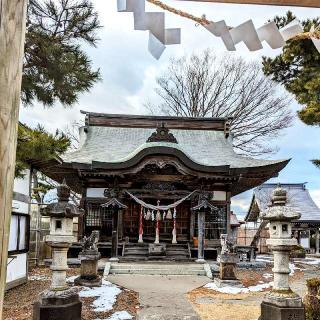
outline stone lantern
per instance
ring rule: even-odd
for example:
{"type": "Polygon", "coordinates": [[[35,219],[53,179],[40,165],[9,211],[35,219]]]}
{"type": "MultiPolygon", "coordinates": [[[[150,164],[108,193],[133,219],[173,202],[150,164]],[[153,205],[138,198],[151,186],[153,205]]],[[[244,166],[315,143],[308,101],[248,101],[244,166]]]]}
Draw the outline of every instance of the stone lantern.
{"type": "Polygon", "coordinates": [[[52,263],[51,267],[52,273],[52,280],[50,289],[41,293],[39,297],[39,302],[34,305],[34,319],[47,319],[56,320],[60,319],[75,320],[81,319],[81,303],[77,291],[73,288],[69,288],[66,283],[67,257],[68,250],[72,243],[76,241],[76,237],[73,236],[73,218],[82,215],[82,210],[69,202],[70,193],[70,189],[64,181],[57,189],[58,202],[47,205],[41,212],[41,215],[50,217],[50,234],[46,236],[45,241],[52,249],[52,263]]]}
{"type": "Polygon", "coordinates": [[[297,240],[292,237],[292,230],[291,221],[299,219],[301,215],[293,210],[292,208],[286,207],[287,197],[287,192],[279,186],[273,191],[272,198],[272,203],[270,207],[261,214],[261,218],[269,222],[269,229],[270,237],[267,241],[274,255],[274,282],[272,290],[266,295],[261,305],[261,320],[267,320],[271,319],[276,320],[293,319],[298,320],[305,319],[304,313],[304,309],[301,298],[289,288],[289,276],[290,272],[289,265],[289,254],[293,247],[297,244],[297,240]]]}

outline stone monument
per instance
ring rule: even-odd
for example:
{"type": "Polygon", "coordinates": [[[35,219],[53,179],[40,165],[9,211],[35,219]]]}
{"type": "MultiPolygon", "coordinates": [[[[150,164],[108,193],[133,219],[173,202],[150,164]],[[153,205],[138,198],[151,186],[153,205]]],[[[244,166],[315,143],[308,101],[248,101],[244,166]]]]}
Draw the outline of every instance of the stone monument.
{"type": "Polygon", "coordinates": [[[305,320],[305,315],[304,308],[300,297],[290,289],[289,282],[289,276],[290,272],[289,265],[289,254],[291,249],[297,244],[297,240],[292,237],[292,232],[291,221],[296,220],[300,218],[300,214],[296,212],[292,209],[286,206],[287,198],[287,192],[279,186],[273,192],[271,206],[261,214],[261,218],[269,222],[269,229],[270,237],[267,241],[274,255],[274,282],[272,290],[266,294],[261,305],[261,315],[260,320],[287,320],[291,319],[298,320],[305,320]]]}
{"type": "Polygon", "coordinates": [[[77,285],[82,286],[93,287],[100,286],[102,281],[98,274],[98,262],[101,256],[102,255],[98,252],[97,243],[99,239],[99,231],[93,231],[89,237],[84,237],[82,241],[82,246],[83,248],[79,255],[79,258],[81,262],[81,275],[73,281],[77,285]]]}
{"type": "Polygon", "coordinates": [[[214,279],[215,284],[219,287],[221,287],[229,285],[233,286],[242,287],[242,283],[236,277],[235,272],[236,264],[239,262],[239,258],[238,254],[234,252],[233,248],[233,244],[228,240],[228,234],[221,234],[221,253],[219,256],[220,267],[219,274],[219,278],[214,279]]]}
{"type": "Polygon", "coordinates": [[[50,289],[46,290],[39,295],[39,301],[34,304],[33,320],[80,320],[82,304],[79,299],[77,289],[68,287],[66,283],[67,257],[68,247],[77,240],[73,235],[73,218],[82,215],[82,210],[69,202],[70,193],[70,189],[64,181],[57,189],[58,202],[47,205],[41,212],[41,215],[50,217],[50,234],[46,236],[45,240],[48,245],[52,247],[52,263],[51,267],[52,273],[52,280],[50,289]]]}

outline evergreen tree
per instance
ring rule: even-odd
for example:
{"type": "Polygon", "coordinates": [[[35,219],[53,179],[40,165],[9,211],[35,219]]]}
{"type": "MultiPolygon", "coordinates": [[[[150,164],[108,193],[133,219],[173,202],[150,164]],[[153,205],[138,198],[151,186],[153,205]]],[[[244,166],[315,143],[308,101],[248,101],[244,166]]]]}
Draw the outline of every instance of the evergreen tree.
{"type": "MultiPolygon", "coordinates": [[[[313,43],[311,39],[305,39],[303,40],[289,40],[283,48],[282,53],[274,58],[267,57],[263,57],[263,70],[265,74],[272,77],[272,79],[284,85],[287,90],[295,96],[297,101],[305,107],[297,113],[301,120],[309,125],[320,125],[320,55],[313,43]]],[[[283,27],[292,21],[296,17],[291,12],[287,12],[286,16],[282,17],[277,16],[274,19],[279,28],[283,27]]],[[[310,31],[311,27],[320,28],[320,18],[302,20],[302,25],[305,32],[310,31]]]]}
{"type": "Polygon", "coordinates": [[[70,145],[70,140],[64,133],[57,130],[55,134],[51,134],[47,132],[44,128],[39,125],[36,129],[32,129],[25,125],[20,123],[18,129],[18,138],[16,160],[16,177],[23,177],[24,170],[28,168],[28,162],[32,160],[49,160],[54,158],[58,156],[66,151],[70,145]]]}
{"type": "MultiPolygon", "coordinates": [[[[21,99],[24,105],[30,105],[37,101],[48,107],[52,107],[55,102],[59,102],[66,106],[70,106],[76,102],[80,93],[87,91],[100,79],[99,70],[93,70],[90,59],[80,46],[84,44],[95,46],[98,39],[96,33],[100,27],[97,14],[90,0],[30,0],[28,5],[27,18],[27,27],[23,68],[22,91],[21,99]]],[[[35,130],[19,123],[18,133],[16,171],[16,177],[22,177],[24,171],[28,166],[28,160],[49,160],[66,151],[70,144],[70,140],[66,135],[59,131],[54,134],[48,133],[39,125],[35,130]]],[[[34,192],[39,193],[45,193],[51,185],[47,183],[41,183],[42,179],[38,179],[37,185],[34,192]]]]}
{"type": "Polygon", "coordinates": [[[28,7],[27,18],[27,26],[23,72],[22,87],[22,100],[27,106],[37,100],[47,106],[51,106],[58,101],[65,105],[71,105],[76,102],[80,93],[89,90],[100,77],[99,70],[93,70],[90,59],[80,46],[82,42],[89,45],[95,46],[97,42],[97,37],[96,32],[100,27],[97,14],[90,0],[30,0],[28,7]]]}

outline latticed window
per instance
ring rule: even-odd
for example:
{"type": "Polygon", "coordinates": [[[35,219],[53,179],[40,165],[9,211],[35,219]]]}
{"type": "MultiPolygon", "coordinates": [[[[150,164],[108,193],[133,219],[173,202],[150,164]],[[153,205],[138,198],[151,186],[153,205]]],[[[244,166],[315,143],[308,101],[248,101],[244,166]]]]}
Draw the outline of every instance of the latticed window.
{"type": "Polygon", "coordinates": [[[111,227],[112,229],[112,221],[114,210],[115,209],[101,207],[101,205],[99,204],[87,204],[86,225],[86,226],[103,227],[111,227]]]}
{"type": "Polygon", "coordinates": [[[212,210],[211,212],[207,212],[206,214],[205,221],[205,238],[208,239],[220,239],[220,235],[227,232],[227,219],[226,208],[225,206],[221,206],[216,210],[212,210]]]}
{"type": "MultiPolygon", "coordinates": [[[[219,209],[218,210],[214,210],[207,212],[206,211],[205,222],[205,239],[211,240],[216,239],[220,239],[220,235],[227,232],[227,215],[226,206],[215,206],[219,209]]],[[[198,234],[198,223],[197,214],[195,217],[195,236],[199,235],[198,234]]]]}
{"type": "Polygon", "coordinates": [[[93,227],[101,227],[102,223],[101,216],[101,209],[100,204],[87,204],[86,219],[86,226],[93,227]]]}

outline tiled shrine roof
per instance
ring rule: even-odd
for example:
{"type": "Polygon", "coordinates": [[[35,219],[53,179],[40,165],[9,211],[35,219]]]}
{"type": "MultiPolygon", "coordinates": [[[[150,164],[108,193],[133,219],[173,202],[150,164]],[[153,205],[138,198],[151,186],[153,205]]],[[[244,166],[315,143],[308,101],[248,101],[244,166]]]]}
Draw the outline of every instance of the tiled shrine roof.
{"type": "MultiPolygon", "coordinates": [[[[306,187],[306,183],[293,183],[289,184],[280,184],[283,189],[287,190],[287,206],[292,208],[297,212],[301,214],[300,222],[306,221],[307,222],[317,221],[320,222],[320,210],[311,197],[309,192],[306,187]]],[[[270,183],[266,183],[254,189],[253,196],[250,208],[248,213],[244,220],[249,221],[255,221],[261,211],[267,209],[270,204],[271,196],[273,191],[278,184],[270,183]]]]}
{"type": "MultiPolygon", "coordinates": [[[[89,125],[81,128],[82,134],[82,144],[78,151],[66,154],[62,158],[65,163],[77,163],[90,164],[94,162],[105,163],[124,163],[134,158],[139,154],[144,152],[150,154],[148,150],[167,150],[171,149],[183,154],[190,160],[196,164],[203,166],[212,167],[227,166],[231,168],[245,168],[260,167],[288,162],[285,160],[262,160],[238,155],[233,149],[230,138],[226,136],[226,132],[221,130],[195,129],[191,130],[185,129],[170,129],[170,123],[167,125],[170,131],[176,139],[177,143],[161,141],[157,142],[147,142],[147,140],[157,128],[126,127],[108,126],[91,126],[89,121],[89,125]]],[[[167,122],[161,117],[152,117],[160,121],[167,122]]],[[[225,117],[219,120],[225,122],[225,117]]]]}

